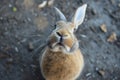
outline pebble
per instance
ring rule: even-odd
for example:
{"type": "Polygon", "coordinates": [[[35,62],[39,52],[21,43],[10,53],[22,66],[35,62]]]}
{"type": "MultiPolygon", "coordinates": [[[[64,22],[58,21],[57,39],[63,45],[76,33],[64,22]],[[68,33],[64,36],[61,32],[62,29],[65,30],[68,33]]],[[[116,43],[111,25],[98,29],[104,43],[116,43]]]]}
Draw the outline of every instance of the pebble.
{"type": "Polygon", "coordinates": [[[118,66],[119,65],[115,64],[114,67],[117,68],[118,66]]]}
{"type": "Polygon", "coordinates": [[[28,17],[27,19],[30,23],[32,21],[31,18],[28,17]]]}
{"type": "Polygon", "coordinates": [[[111,3],[114,4],[115,4],[115,0],[111,0],[111,3]]]}
{"type": "Polygon", "coordinates": [[[3,17],[0,17],[0,20],[3,20],[3,17]]]}
{"type": "Polygon", "coordinates": [[[117,79],[119,78],[115,77],[111,80],[119,80],[117,79]]]}
{"type": "Polygon", "coordinates": [[[96,67],[95,70],[98,71],[100,69],[96,67]]]}
{"type": "Polygon", "coordinates": [[[22,43],[27,41],[27,39],[24,39],[20,41],[22,42],[22,43]]]}
{"type": "Polygon", "coordinates": [[[120,3],[119,2],[118,7],[120,7],[120,3]]]}
{"type": "Polygon", "coordinates": [[[34,47],[32,43],[30,42],[29,41],[28,48],[30,51],[34,50],[34,47]]]}
{"type": "Polygon", "coordinates": [[[33,64],[29,65],[33,68],[37,68],[37,66],[33,64]]]}
{"type": "Polygon", "coordinates": [[[82,34],[81,37],[86,38],[87,36],[82,34]]]}
{"type": "Polygon", "coordinates": [[[15,51],[18,52],[19,52],[18,48],[16,47],[15,46],[15,51]]]}
{"type": "Polygon", "coordinates": [[[23,72],[24,72],[24,69],[21,68],[20,71],[23,72]]]}
{"type": "Polygon", "coordinates": [[[7,5],[11,8],[12,6],[12,4],[7,5]]]}
{"type": "Polygon", "coordinates": [[[87,73],[86,76],[87,77],[91,75],[91,73],[87,73]]]}

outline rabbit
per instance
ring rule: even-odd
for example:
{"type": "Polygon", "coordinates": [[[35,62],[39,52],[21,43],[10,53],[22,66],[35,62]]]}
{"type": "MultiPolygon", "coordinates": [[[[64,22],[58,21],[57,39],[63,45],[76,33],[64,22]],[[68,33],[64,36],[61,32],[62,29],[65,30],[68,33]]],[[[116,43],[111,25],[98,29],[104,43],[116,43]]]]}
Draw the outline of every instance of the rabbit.
{"type": "Polygon", "coordinates": [[[46,47],[45,48],[41,58],[40,63],[41,72],[45,80],[76,80],[80,75],[83,69],[84,65],[84,59],[82,54],[79,48],[79,42],[74,34],[74,33],[78,28],[78,27],[83,21],[84,20],[87,6],[87,4],[83,4],[85,5],[80,6],[76,11],[74,16],[71,21],[72,22],[68,22],[66,18],[62,12],[57,8],[55,6],[55,9],[60,18],[60,20],[56,22],[55,27],[56,27],[52,32],[48,38],[46,47]]]}

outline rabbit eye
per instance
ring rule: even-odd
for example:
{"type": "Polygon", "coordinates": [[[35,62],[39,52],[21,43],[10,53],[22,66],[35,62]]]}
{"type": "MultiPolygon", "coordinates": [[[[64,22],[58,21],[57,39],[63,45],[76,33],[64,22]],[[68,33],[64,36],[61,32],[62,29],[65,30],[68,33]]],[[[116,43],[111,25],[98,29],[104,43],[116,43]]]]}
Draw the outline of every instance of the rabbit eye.
{"type": "Polygon", "coordinates": [[[74,32],[78,31],[76,30],[78,29],[74,28],[74,32]]]}

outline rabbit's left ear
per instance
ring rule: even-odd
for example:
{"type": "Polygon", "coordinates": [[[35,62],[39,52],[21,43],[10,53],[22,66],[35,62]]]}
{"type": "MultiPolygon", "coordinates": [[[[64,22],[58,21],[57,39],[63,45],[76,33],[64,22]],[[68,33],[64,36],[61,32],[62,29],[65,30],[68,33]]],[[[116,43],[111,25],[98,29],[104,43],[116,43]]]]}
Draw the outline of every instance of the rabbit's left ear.
{"type": "Polygon", "coordinates": [[[63,13],[58,9],[59,8],[54,7],[56,11],[56,12],[58,15],[60,19],[61,20],[67,21],[65,20],[67,20],[63,13]]]}
{"type": "Polygon", "coordinates": [[[87,6],[87,4],[85,4],[81,6],[77,9],[73,18],[73,22],[75,26],[75,31],[77,29],[80,24],[82,24],[83,20],[84,20],[87,6]]]}

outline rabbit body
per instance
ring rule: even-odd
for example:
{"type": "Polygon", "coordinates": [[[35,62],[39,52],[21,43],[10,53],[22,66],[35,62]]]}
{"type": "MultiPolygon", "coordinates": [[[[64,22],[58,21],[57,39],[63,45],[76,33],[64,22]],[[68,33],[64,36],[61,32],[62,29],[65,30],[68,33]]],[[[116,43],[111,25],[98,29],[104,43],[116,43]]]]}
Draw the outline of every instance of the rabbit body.
{"type": "Polygon", "coordinates": [[[41,66],[43,75],[46,79],[47,80],[75,80],[80,74],[83,68],[84,64],[83,56],[82,55],[79,49],[75,51],[73,51],[75,52],[71,54],[67,54],[59,52],[53,52],[48,49],[50,48],[47,48],[43,55],[42,60],[41,66]]]}
{"type": "Polygon", "coordinates": [[[63,14],[59,9],[55,8],[59,15],[61,19],[61,20],[56,22],[56,27],[48,38],[47,43],[47,45],[43,54],[42,55],[42,59],[40,61],[40,65],[43,76],[46,80],[76,80],[80,74],[84,66],[84,61],[83,56],[79,48],[79,42],[74,34],[74,33],[80,24],[82,23],[85,16],[85,13],[87,5],[86,4],[81,7],[78,8],[71,22],[67,22],[65,16],[63,14]]]}

